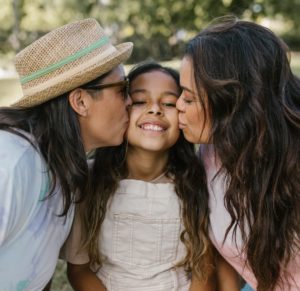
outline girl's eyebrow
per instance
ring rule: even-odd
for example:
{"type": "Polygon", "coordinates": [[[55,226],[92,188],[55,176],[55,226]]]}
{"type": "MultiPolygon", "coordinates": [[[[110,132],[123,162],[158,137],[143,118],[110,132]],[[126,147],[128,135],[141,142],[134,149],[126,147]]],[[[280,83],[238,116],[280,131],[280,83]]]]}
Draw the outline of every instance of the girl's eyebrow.
{"type": "MultiPolygon", "coordinates": [[[[147,93],[148,95],[149,91],[145,89],[135,89],[131,91],[130,90],[130,94],[139,93],[147,93]]],[[[162,96],[167,95],[172,95],[176,97],[178,97],[178,93],[176,93],[172,91],[166,91],[162,93],[162,96]]]]}
{"type": "Polygon", "coordinates": [[[174,96],[178,98],[178,93],[176,93],[172,91],[167,91],[163,92],[162,96],[166,95],[170,95],[174,96]]]}

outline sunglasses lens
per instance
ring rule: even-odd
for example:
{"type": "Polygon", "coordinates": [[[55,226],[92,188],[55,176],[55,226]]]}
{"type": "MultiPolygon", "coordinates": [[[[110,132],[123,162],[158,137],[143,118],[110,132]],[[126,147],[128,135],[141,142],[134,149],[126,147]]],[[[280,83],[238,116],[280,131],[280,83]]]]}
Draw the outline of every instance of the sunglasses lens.
{"type": "Polygon", "coordinates": [[[123,80],[125,81],[115,82],[116,83],[103,84],[91,86],[86,87],[86,89],[95,90],[101,90],[114,87],[119,87],[122,91],[124,100],[127,100],[129,97],[129,83],[128,79],[123,80]]]}

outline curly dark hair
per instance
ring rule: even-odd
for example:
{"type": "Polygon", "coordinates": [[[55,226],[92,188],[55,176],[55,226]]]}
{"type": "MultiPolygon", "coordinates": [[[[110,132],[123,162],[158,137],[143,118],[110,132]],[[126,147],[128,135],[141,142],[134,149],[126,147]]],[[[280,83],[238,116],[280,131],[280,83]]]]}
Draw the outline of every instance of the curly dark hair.
{"type": "MultiPolygon", "coordinates": [[[[190,272],[192,267],[195,275],[202,279],[206,279],[212,270],[212,252],[210,242],[208,238],[208,193],[206,183],[206,176],[204,168],[201,161],[196,157],[194,145],[185,140],[181,132],[180,137],[176,143],[169,151],[168,161],[166,167],[166,175],[170,177],[174,178],[175,188],[177,194],[182,203],[182,215],[185,228],[180,237],[187,249],[187,256],[177,265],[184,267],[187,272],[190,272]]],[[[107,204],[109,199],[117,189],[120,180],[128,177],[128,171],[126,163],[126,142],[118,147],[112,147],[97,149],[95,153],[92,171],[92,184],[94,187],[91,195],[87,197],[84,209],[84,229],[87,230],[87,237],[84,244],[88,251],[91,263],[101,264],[101,256],[99,253],[99,236],[101,225],[105,216],[107,204]]],[[[180,90],[178,72],[170,68],[165,67],[153,62],[150,63],[142,63],[132,69],[128,76],[130,82],[140,75],[149,72],[156,71],[160,71],[172,77],[180,90]]]]}
{"type": "Polygon", "coordinates": [[[211,138],[216,153],[222,164],[221,172],[225,173],[228,181],[225,197],[225,205],[231,216],[231,223],[226,232],[225,240],[230,229],[241,230],[248,262],[258,282],[257,291],[274,290],[275,286],[283,284],[283,278],[291,278],[285,268],[295,254],[299,256],[300,236],[300,156],[299,148],[300,140],[300,81],[291,71],[288,58],[288,49],[284,42],[268,29],[257,24],[232,18],[224,18],[213,23],[191,40],[187,46],[185,56],[192,61],[197,90],[206,94],[199,94],[201,103],[208,102],[209,112],[204,113],[211,118],[212,125],[211,138]]]}

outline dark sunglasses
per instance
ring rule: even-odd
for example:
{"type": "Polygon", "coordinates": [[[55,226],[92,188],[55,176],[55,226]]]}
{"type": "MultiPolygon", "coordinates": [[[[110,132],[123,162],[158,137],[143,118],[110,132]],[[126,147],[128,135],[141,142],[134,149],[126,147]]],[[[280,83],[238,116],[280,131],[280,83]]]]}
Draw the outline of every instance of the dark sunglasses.
{"type": "Polygon", "coordinates": [[[123,80],[118,82],[103,84],[87,86],[84,87],[84,89],[91,90],[102,90],[107,88],[118,87],[122,87],[123,92],[125,100],[129,95],[129,82],[128,78],[126,78],[123,80]]]}

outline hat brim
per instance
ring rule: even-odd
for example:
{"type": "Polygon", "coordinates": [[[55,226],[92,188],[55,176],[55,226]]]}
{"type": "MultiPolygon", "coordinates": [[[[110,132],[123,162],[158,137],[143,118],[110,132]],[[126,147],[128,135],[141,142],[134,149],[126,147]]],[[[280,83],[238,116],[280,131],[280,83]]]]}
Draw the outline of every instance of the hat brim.
{"type": "Polygon", "coordinates": [[[41,82],[38,86],[31,87],[23,92],[24,96],[10,106],[23,107],[32,107],[46,102],[65,93],[70,91],[99,77],[113,69],[113,68],[126,61],[130,57],[133,47],[133,43],[127,42],[115,46],[116,50],[104,58],[100,55],[98,55],[89,60],[84,62],[68,71],[58,75],[44,82],[41,82]]]}

